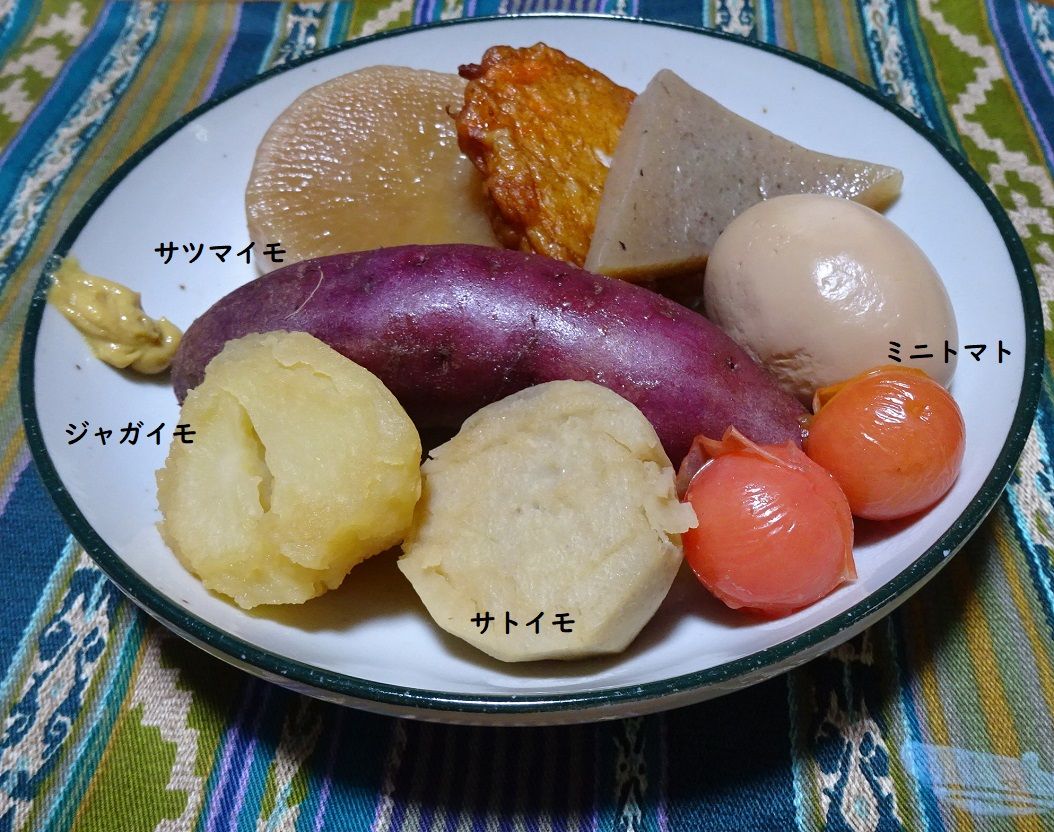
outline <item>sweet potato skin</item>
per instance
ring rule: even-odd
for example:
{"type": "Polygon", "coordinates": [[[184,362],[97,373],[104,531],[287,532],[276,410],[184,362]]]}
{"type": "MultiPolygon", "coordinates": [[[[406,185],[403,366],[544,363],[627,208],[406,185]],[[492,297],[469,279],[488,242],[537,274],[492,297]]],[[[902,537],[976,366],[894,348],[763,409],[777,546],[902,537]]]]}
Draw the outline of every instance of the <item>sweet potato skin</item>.
{"type": "Polygon", "coordinates": [[[308,332],[380,377],[421,428],[454,428],[479,408],[528,386],[559,379],[595,381],[635,403],[654,426],[675,467],[682,460],[697,433],[719,438],[730,424],[758,443],[801,442],[803,407],[778,389],[772,377],[721,331],[702,316],[648,290],[591,273],[539,255],[461,244],[396,247],[324,257],[287,266],[241,287],[219,300],[187,329],[173,364],[172,382],[179,401],[203,379],[205,365],[229,340],[254,332],[284,330],[308,332]]]}

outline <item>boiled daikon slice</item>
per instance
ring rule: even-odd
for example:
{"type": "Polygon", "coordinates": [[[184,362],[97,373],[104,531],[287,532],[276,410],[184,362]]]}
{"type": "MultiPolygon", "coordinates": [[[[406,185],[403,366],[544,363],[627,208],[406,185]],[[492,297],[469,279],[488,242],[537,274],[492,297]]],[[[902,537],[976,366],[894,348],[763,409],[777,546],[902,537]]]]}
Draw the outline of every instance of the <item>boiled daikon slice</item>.
{"type": "MultiPolygon", "coordinates": [[[[454,122],[449,113],[462,107],[465,82],[455,75],[391,66],[372,66],[333,79],[304,92],[273,122],[258,149],[245,196],[250,235],[259,251],[272,242],[285,249],[284,262],[294,262],[324,255],[396,245],[463,242],[495,246],[480,175],[458,147],[454,122]]],[[[274,268],[269,259],[260,257],[258,262],[274,268]]]]}

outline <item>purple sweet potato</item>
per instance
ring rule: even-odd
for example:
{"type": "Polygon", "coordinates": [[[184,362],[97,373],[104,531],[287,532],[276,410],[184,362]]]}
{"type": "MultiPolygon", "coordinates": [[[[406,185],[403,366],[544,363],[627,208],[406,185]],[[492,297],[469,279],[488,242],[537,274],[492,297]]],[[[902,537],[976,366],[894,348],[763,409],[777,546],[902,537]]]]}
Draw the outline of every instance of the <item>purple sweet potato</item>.
{"type": "Polygon", "coordinates": [[[698,314],[641,287],[603,277],[542,256],[472,245],[401,246],[325,257],[284,267],[231,292],[196,320],[186,332],[173,364],[172,380],[179,401],[203,379],[205,366],[227,341],[256,331],[295,330],[308,332],[380,377],[422,428],[456,428],[475,410],[528,386],[559,379],[594,381],[611,389],[637,405],[654,426],[675,467],[699,432],[718,439],[731,424],[757,443],[801,442],[802,405],[778,389],[772,377],[717,327],[698,314]]]}

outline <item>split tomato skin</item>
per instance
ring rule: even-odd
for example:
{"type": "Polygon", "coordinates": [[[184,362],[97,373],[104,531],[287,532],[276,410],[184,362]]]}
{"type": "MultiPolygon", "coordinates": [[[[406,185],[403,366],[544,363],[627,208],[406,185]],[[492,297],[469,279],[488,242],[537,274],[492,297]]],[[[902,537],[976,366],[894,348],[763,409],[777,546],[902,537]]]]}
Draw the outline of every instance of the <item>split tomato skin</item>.
{"type": "Polygon", "coordinates": [[[911,516],[935,504],[949,491],[958,476],[965,450],[965,424],[959,407],[945,388],[918,369],[888,366],[872,369],[845,382],[817,392],[805,447],[807,455],[832,474],[844,491],[854,516],[874,520],[890,520],[911,516]]]}
{"type": "Polygon", "coordinates": [[[785,615],[814,603],[857,574],[852,556],[853,524],[847,501],[833,478],[791,443],[780,446],[757,446],[731,428],[720,442],[699,437],[696,450],[708,459],[692,478],[684,496],[696,512],[699,526],[681,535],[686,560],[702,584],[730,608],[745,608],[770,617],[785,615]]]}

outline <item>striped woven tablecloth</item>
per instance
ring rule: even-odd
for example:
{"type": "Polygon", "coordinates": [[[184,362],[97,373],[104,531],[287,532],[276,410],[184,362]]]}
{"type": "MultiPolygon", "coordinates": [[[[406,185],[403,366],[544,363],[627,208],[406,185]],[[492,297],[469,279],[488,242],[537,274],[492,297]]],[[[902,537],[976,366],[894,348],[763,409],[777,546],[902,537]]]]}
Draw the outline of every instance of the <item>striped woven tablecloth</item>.
{"type": "Polygon", "coordinates": [[[1051,380],[1045,372],[1039,417],[1008,492],[978,534],[941,574],[900,610],[845,646],[789,674],[723,699],[651,717],[567,728],[531,729],[456,728],[391,719],[322,704],[244,675],[168,634],[122,597],[71,539],[29,459],[17,405],[16,365],[23,320],[42,260],[88,195],[139,145],[204,99],[273,66],[358,35],[450,17],[558,9],[649,17],[707,26],[779,44],[839,68],[900,102],[960,147],[1008,211],[1040,279],[1050,356],[1050,300],[1054,295],[1054,7],[1027,0],[368,0],[329,3],[211,2],[134,3],[91,0],[0,0],[0,559],[0,663],[7,671],[0,681],[0,830],[553,830],[1014,830],[1054,828],[1054,607],[1051,380]]]}

